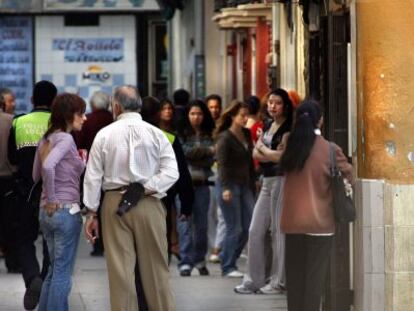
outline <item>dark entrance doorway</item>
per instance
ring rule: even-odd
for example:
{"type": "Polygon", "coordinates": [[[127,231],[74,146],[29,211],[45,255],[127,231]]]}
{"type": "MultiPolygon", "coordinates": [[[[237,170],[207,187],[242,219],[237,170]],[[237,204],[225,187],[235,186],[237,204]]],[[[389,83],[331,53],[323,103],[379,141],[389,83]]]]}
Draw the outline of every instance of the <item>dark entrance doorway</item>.
{"type": "MultiPolygon", "coordinates": [[[[310,51],[309,62],[309,92],[312,97],[319,100],[325,111],[324,117],[325,123],[324,136],[338,144],[347,155],[348,151],[348,126],[347,59],[347,46],[350,41],[350,13],[345,9],[339,12],[329,12],[327,16],[320,16],[320,30],[310,34],[309,47],[310,51]]],[[[323,306],[323,310],[336,311],[349,311],[353,301],[353,292],[351,288],[350,229],[348,224],[337,225],[331,259],[329,274],[323,306]]]]}

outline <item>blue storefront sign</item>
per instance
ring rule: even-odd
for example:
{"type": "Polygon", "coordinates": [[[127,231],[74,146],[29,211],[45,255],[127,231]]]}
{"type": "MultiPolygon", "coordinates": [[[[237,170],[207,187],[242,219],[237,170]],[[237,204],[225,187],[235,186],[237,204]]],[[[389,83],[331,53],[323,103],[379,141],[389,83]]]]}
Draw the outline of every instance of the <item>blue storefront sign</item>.
{"type": "Polygon", "coordinates": [[[33,42],[32,21],[32,17],[0,17],[0,88],[10,88],[15,94],[16,98],[16,107],[15,111],[17,114],[21,113],[25,113],[31,110],[32,106],[30,101],[33,84],[33,42]]]}
{"type": "Polygon", "coordinates": [[[75,62],[79,63],[86,62],[119,62],[123,60],[124,56],[124,38],[57,38],[53,40],[53,50],[60,51],[64,51],[64,58],[65,62],[75,62]]]}
{"type": "Polygon", "coordinates": [[[160,10],[156,0],[44,0],[44,8],[47,10],[91,10],[95,9],[106,10],[135,10],[139,11],[148,10],[160,10]]]}

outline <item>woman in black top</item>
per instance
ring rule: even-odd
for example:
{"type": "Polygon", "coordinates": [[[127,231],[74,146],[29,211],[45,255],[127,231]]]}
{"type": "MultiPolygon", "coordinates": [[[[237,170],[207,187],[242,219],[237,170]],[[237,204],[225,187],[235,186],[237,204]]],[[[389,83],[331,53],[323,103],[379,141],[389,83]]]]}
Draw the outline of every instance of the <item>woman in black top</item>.
{"type": "Polygon", "coordinates": [[[236,261],[240,255],[248,238],[248,233],[254,202],[253,190],[254,192],[255,178],[254,167],[252,155],[253,146],[249,130],[244,128],[248,118],[248,107],[243,103],[237,101],[233,101],[229,108],[227,108],[219,119],[217,131],[218,138],[217,147],[218,177],[216,185],[216,192],[217,200],[222,211],[226,226],[226,230],[222,248],[221,261],[222,275],[229,277],[241,277],[244,275],[237,270],[236,261]]]}
{"type": "Polygon", "coordinates": [[[242,294],[254,293],[258,291],[265,294],[274,294],[285,288],[284,257],[284,248],[285,238],[280,229],[281,202],[280,202],[283,185],[283,175],[279,165],[279,161],[283,151],[283,146],[292,125],[293,108],[287,92],[282,89],[276,89],[270,93],[267,102],[267,113],[271,118],[270,122],[265,123],[263,133],[256,143],[252,156],[259,161],[263,177],[263,184],[253,212],[252,223],[249,232],[248,255],[248,272],[245,276],[242,284],[235,287],[235,292],[242,294]],[[266,260],[267,254],[265,242],[268,238],[269,230],[271,235],[273,256],[270,283],[266,284],[269,275],[266,275],[266,260]]]}

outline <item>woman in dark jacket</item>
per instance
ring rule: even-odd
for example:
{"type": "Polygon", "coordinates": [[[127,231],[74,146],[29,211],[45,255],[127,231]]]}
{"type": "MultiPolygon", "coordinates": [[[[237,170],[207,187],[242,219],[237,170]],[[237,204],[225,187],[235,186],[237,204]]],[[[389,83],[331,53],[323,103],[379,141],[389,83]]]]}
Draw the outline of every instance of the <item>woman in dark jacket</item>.
{"type": "Polygon", "coordinates": [[[216,196],[223,215],[226,227],[225,235],[222,247],[221,261],[222,275],[229,277],[240,277],[244,275],[237,270],[236,262],[248,239],[248,233],[254,202],[255,175],[252,155],[253,145],[249,130],[244,128],[247,122],[248,116],[248,105],[237,101],[233,101],[228,109],[227,108],[219,119],[217,131],[218,138],[217,147],[218,177],[216,188],[216,196]]]}
{"type": "Polygon", "coordinates": [[[179,264],[180,276],[190,276],[193,267],[196,267],[201,275],[208,275],[209,272],[206,266],[205,257],[208,249],[207,232],[208,214],[210,199],[209,183],[208,178],[213,174],[211,168],[214,162],[214,153],[215,153],[212,136],[212,131],[214,128],[214,123],[207,107],[201,100],[195,100],[190,102],[186,109],[185,117],[179,131],[179,136],[191,176],[195,197],[191,221],[184,219],[177,224],[179,235],[180,250],[181,260],[179,264]]]}

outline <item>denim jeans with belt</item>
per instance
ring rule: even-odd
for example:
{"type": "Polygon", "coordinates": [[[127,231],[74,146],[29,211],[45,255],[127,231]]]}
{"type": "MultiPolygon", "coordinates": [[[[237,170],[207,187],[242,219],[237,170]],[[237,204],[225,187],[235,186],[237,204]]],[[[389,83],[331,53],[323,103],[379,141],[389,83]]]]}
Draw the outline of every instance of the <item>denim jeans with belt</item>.
{"type": "Polygon", "coordinates": [[[224,240],[222,245],[221,260],[221,265],[223,276],[237,269],[236,262],[242,251],[248,239],[248,233],[254,206],[254,198],[252,190],[248,186],[233,184],[226,188],[230,190],[232,194],[232,199],[226,203],[222,197],[223,188],[219,182],[216,182],[216,195],[225,223],[226,228],[224,240]]]}
{"type": "Polygon", "coordinates": [[[80,213],[70,214],[70,208],[64,206],[56,210],[52,216],[48,216],[45,210],[41,207],[39,215],[40,226],[48,245],[50,260],[50,265],[47,276],[43,283],[39,304],[39,311],[67,311],[69,308],[68,303],[68,299],[72,283],[72,277],[78,245],[80,233],[82,226],[82,218],[80,213]]]}
{"type": "MultiPolygon", "coordinates": [[[[179,264],[180,269],[191,269],[195,266],[199,268],[206,266],[205,259],[208,249],[208,239],[207,235],[208,219],[208,215],[210,200],[210,191],[208,185],[194,186],[195,201],[194,200],[191,220],[177,220],[177,229],[179,236],[180,252],[181,260],[179,264]]],[[[176,206],[178,213],[178,217],[180,214],[180,203],[178,197],[176,200],[176,206]]]]}

